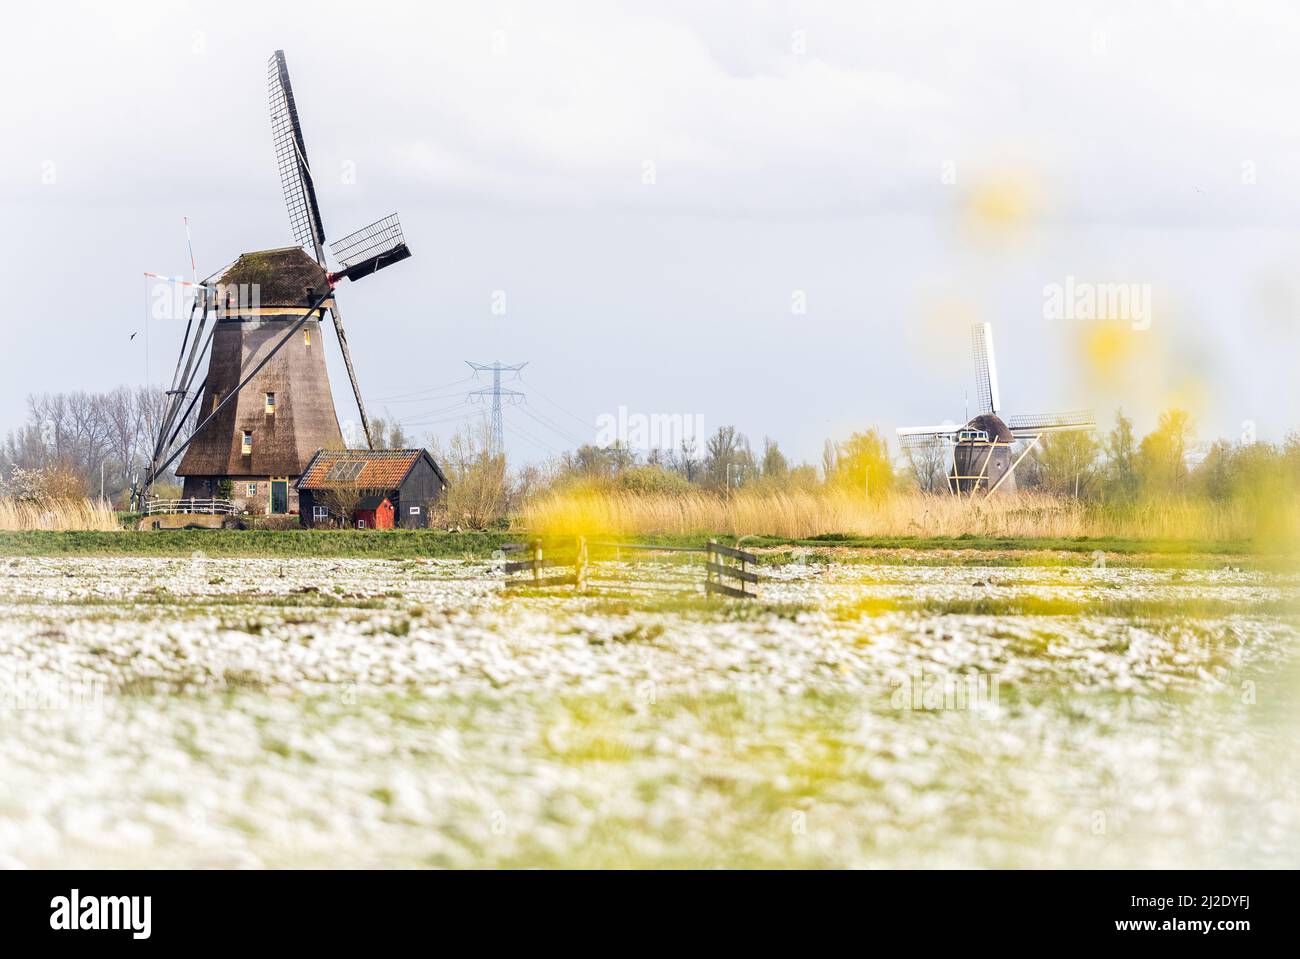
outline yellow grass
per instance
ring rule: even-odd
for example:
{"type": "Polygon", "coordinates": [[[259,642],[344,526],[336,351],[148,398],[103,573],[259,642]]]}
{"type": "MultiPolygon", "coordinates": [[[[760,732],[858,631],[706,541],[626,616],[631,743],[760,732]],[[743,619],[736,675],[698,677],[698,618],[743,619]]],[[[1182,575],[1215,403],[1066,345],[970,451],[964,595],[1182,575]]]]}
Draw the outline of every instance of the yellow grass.
{"type": "MultiPolygon", "coordinates": [[[[647,534],[697,534],[766,535],[801,538],[833,533],[861,536],[958,536],[1061,537],[1094,536],[1170,539],[1250,539],[1267,532],[1257,511],[1242,503],[1218,503],[1197,499],[1172,499],[1112,508],[1034,493],[999,494],[988,500],[909,494],[870,499],[859,493],[837,490],[773,492],[743,490],[729,497],[701,491],[674,493],[636,493],[613,491],[558,492],[543,495],[526,503],[517,518],[521,527],[544,534],[626,535],[647,534]]],[[[1300,526],[1300,508],[1289,502],[1268,518],[1269,529],[1294,541],[1300,526]]]]}
{"type": "Polygon", "coordinates": [[[102,501],[87,499],[62,499],[39,502],[22,501],[0,498],[0,531],[59,530],[96,530],[113,531],[121,528],[110,505],[102,501]]]}

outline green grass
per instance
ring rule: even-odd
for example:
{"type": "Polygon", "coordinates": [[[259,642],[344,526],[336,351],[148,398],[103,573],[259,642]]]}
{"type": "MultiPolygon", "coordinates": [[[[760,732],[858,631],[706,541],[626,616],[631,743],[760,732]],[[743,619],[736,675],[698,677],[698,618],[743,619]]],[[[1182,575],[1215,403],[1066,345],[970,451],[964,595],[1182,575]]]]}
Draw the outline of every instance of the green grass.
{"type": "MultiPolygon", "coordinates": [[[[827,534],[818,537],[799,539],[776,537],[745,537],[741,545],[760,548],[788,546],[811,547],[845,547],[859,549],[904,550],[1013,551],[1052,551],[1091,554],[1097,551],[1118,554],[1159,554],[1182,555],[1195,554],[1248,555],[1258,551],[1250,540],[1171,540],[1104,537],[992,537],[969,535],[950,537],[858,537],[841,534],[827,534]]],[[[719,537],[720,542],[730,542],[731,538],[719,537]]],[[[706,538],[699,538],[699,545],[703,545],[706,538]]]]}
{"type": "Polygon", "coordinates": [[[959,536],[881,536],[865,537],[842,534],[827,534],[810,538],[796,538],[772,536],[744,536],[692,534],[634,536],[629,542],[670,547],[702,547],[712,538],[723,544],[755,549],[787,548],[818,549],[845,549],[883,551],[934,551],[1007,553],[1020,552],[1077,554],[1079,559],[1090,559],[1097,552],[1114,555],[1158,555],[1170,557],[1208,555],[1255,557],[1265,551],[1252,540],[1152,539],[1111,537],[996,537],[967,534],[959,536]]]}
{"type": "Polygon", "coordinates": [[[1267,616],[1290,619],[1300,615],[1300,607],[1294,599],[1235,600],[1201,597],[1166,599],[1093,596],[1081,599],[1020,595],[1008,597],[985,597],[969,599],[942,599],[915,601],[897,601],[890,607],[896,610],[934,615],[959,615],[1007,617],[1040,616],[1121,618],[1134,622],[1156,619],[1220,619],[1235,615],[1267,616]]]}
{"type": "MultiPolygon", "coordinates": [[[[272,530],[70,531],[0,532],[0,556],[191,556],[196,550],[210,557],[433,558],[488,558],[505,543],[528,539],[526,533],[501,531],[447,532],[436,530],[272,530]]],[[[798,548],[802,552],[834,550],[835,561],[866,562],[881,560],[897,565],[1088,565],[1099,551],[1117,565],[1211,566],[1230,558],[1252,563],[1270,560],[1251,541],[1151,540],[1110,538],[878,537],[822,536],[810,539],[771,537],[736,537],[718,535],[718,542],[760,549],[798,548]]],[[[638,536],[629,541],[645,545],[702,547],[710,538],[704,535],[638,536]]],[[[609,559],[613,549],[591,545],[592,559],[609,559]]],[[[774,561],[790,561],[793,553],[782,553],[774,561]]],[[[554,544],[560,551],[572,546],[571,541],[554,544]]]]}
{"type": "MultiPolygon", "coordinates": [[[[1099,552],[1108,566],[1155,568],[1216,568],[1228,564],[1253,569],[1295,569],[1297,555],[1266,551],[1250,540],[1169,540],[1098,537],[911,537],[858,537],[836,534],[807,538],[713,536],[720,543],[758,551],[759,564],[780,565],[791,562],[826,562],[899,566],[1092,566],[1099,552]]],[[[710,537],[702,535],[638,536],[632,542],[669,547],[703,547],[710,537]]],[[[614,548],[594,545],[588,549],[593,560],[613,559],[614,548]]],[[[658,559],[674,557],[668,552],[658,559]]]]}
{"type": "Polygon", "coordinates": [[[297,557],[397,559],[406,558],[486,558],[516,537],[504,532],[447,532],[436,530],[203,530],[127,531],[116,532],[56,531],[0,532],[0,556],[115,556],[190,557],[197,551],[209,557],[297,557]]]}

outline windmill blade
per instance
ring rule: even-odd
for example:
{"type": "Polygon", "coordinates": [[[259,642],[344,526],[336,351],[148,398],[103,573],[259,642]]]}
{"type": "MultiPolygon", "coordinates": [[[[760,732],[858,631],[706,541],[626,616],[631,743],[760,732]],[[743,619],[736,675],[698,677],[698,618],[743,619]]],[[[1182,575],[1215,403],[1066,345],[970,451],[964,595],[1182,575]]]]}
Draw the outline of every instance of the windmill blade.
{"type": "Polygon", "coordinates": [[[899,437],[899,448],[905,453],[934,449],[948,449],[952,444],[952,437],[932,435],[899,437]]]}
{"type": "Polygon", "coordinates": [[[323,267],[325,236],[291,84],[283,51],[277,49],[268,62],[268,86],[273,137],[277,165],[293,233],[298,243],[308,249],[323,267]]]}
{"type": "Polygon", "coordinates": [[[335,259],[345,266],[343,270],[330,274],[331,282],[344,278],[355,281],[412,255],[405,242],[398,216],[394,213],[354,232],[331,244],[330,249],[335,259]]]}
{"type": "Polygon", "coordinates": [[[951,445],[963,426],[945,424],[936,426],[903,427],[895,429],[900,447],[905,451],[951,445]]]}
{"type": "Polygon", "coordinates": [[[1024,414],[1009,416],[1005,421],[1007,426],[1017,438],[1027,438],[1050,432],[1058,432],[1092,430],[1096,428],[1095,416],[1091,409],[1051,414],[1024,414]]]}
{"type": "Polygon", "coordinates": [[[971,332],[976,374],[976,383],[980,413],[997,413],[1000,408],[1000,399],[991,324],[987,323],[977,323],[972,325],[971,332]]]}
{"type": "Polygon", "coordinates": [[[337,298],[333,298],[331,302],[330,310],[340,350],[357,405],[368,449],[374,449],[374,443],[367,414],[355,372],[338,304],[337,298]]]}
{"type": "MultiPolygon", "coordinates": [[[[410,256],[397,215],[393,214],[344,237],[331,245],[331,253],[345,267],[342,271],[330,273],[328,277],[332,286],[344,278],[354,281],[410,256]]],[[[359,384],[356,377],[336,297],[331,312],[337,337],[369,448],[374,449],[374,441],[359,384]]]]}

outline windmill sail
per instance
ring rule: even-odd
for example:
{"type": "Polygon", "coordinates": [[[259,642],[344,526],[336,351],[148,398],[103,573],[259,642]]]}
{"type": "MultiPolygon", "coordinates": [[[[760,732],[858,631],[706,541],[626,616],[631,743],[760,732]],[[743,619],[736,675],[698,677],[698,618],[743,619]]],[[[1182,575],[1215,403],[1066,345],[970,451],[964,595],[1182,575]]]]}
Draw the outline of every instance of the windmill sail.
{"type": "Polygon", "coordinates": [[[283,51],[277,50],[268,63],[268,85],[274,145],[277,165],[292,229],[297,242],[308,249],[320,264],[324,266],[323,249],[325,236],[291,84],[283,51]]]}
{"type": "Polygon", "coordinates": [[[330,248],[335,257],[345,268],[331,277],[345,277],[354,281],[410,256],[410,251],[405,242],[397,214],[392,214],[333,243],[330,248]]]}
{"type": "Polygon", "coordinates": [[[980,413],[997,413],[1001,407],[998,387],[996,363],[993,344],[991,323],[978,323],[972,325],[972,343],[976,372],[976,382],[980,413]]]}
{"type": "MultiPolygon", "coordinates": [[[[290,221],[296,241],[309,250],[321,267],[325,266],[325,235],[284,53],[278,49],[268,62],[268,85],[276,159],[290,221]]],[[[340,279],[359,279],[410,255],[395,213],[340,240],[331,249],[345,269],[327,276],[331,288],[340,279]]],[[[333,299],[329,307],[338,342],[368,444],[373,449],[373,437],[353,363],[337,299],[333,299]]]]}
{"type": "Polygon", "coordinates": [[[1068,412],[1051,414],[1022,414],[1010,416],[1006,420],[1007,427],[1019,438],[1038,435],[1043,433],[1088,430],[1096,429],[1095,417],[1092,410],[1080,410],[1068,412]]]}
{"type": "Polygon", "coordinates": [[[945,424],[934,426],[906,427],[897,428],[896,432],[900,447],[904,451],[950,445],[956,440],[957,434],[964,428],[957,425],[945,424]]]}

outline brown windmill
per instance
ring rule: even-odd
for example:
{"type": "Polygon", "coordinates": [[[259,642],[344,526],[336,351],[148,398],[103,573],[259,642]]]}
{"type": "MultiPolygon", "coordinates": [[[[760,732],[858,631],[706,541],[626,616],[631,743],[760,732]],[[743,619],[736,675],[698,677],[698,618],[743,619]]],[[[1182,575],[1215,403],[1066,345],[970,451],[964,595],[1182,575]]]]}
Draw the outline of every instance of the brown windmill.
{"type": "Polygon", "coordinates": [[[395,213],[330,245],[338,270],[327,270],[324,231],[284,54],[277,50],[268,63],[271,116],[276,159],[294,236],[299,245],[244,254],[201,284],[191,311],[148,472],[136,491],[137,500],[147,497],[151,484],[178,458],[184,498],[231,500],[237,507],[282,514],[292,510],[293,483],[319,449],[343,446],[326,369],[320,325],[326,312],[330,313],[369,447],[373,442],[334,290],[342,279],[358,280],[411,255],[395,213]],[[197,425],[182,439],[188,423],[197,425]],[[206,355],[206,373],[198,379],[206,355]]]}
{"type": "Polygon", "coordinates": [[[1055,414],[1025,414],[1002,416],[991,324],[978,322],[971,329],[980,412],[963,426],[950,423],[936,426],[902,427],[896,430],[902,451],[910,458],[934,456],[945,458],[951,447],[951,463],[947,476],[949,491],[970,496],[982,491],[986,497],[998,491],[1009,492],[1015,489],[1015,468],[1046,433],[1096,429],[1092,411],[1079,411],[1055,414]],[[1013,461],[1013,445],[1021,439],[1028,442],[1013,461]]]}

